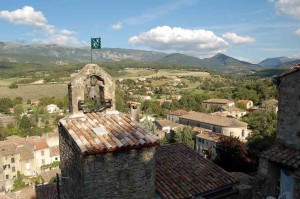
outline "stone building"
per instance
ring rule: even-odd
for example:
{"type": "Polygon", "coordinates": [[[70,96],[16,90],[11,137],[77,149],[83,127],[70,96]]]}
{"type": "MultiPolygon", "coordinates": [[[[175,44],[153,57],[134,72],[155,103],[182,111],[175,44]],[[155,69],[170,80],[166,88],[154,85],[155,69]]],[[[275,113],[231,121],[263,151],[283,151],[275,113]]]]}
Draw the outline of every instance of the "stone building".
{"type": "Polygon", "coordinates": [[[199,127],[210,130],[215,133],[219,133],[228,136],[232,136],[239,137],[241,141],[246,141],[246,139],[250,133],[251,133],[249,129],[247,129],[248,125],[247,123],[239,121],[238,119],[220,116],[197,112],[190,112],[189,114],[185,115],[179,117],[179,123],[185,125],[189,125],[195,127],[199,127]]]}
{"type": "Polygon", "coordinates": [[[202,106],[207,110],[214,108],[217,108],[223,106],[233,106],[236,104],[232,101],[227,99],[210,99],[206,100],[202,102],[202,106]]]}
{"type": "Polygon", "coordinates": [[[186,115],[189,113],[189,112],[185,110],[182,110],[178,109],[180,110],[170,111],[167,115],[167,119],[173,122],[174,122],[178,123],[179,121],[179,116],[186,115]]]}
{"type": "Polygon", "coordinates": [[[238,100],[237,102],[236,100],[236,105],[243,105],[247,108],[246,109],[252,108],[250,107],[253,107],[253,101],[249,100],[238,100]]]}
{"type": "Polygon", "coordinates": [[[59,125],[62,185],[63,189],[61,194],[65,198],[128,198],[132,199],[139,198],[155,198],[156,193],[155,184],[155,149],[158,144],[157,137],[127,115],[115,111],[115,87],[113,79],[101,68],[94,64],[87,64],[80,72],[69,84],[70,106],[70,115],[60,120],[59,125]],[[87,111],[85,103],[88,97],[94,101],[95,108],[91,108],[91,112],[87,111]],[[83,91],[87,89],[87,94],[83,91]]]}
{"type": "Polygon", "coordinates": [[[276,145],[261,154],[259,166],[259,174],[265,178],[265,182],[263,186],[265,195],[269,196],[292,199],[290,198],[299,199],[300,197],[300,86],[300,67],[295,67],[294,69],[280,76],[274,77],[274,81],[278,88],[279,92],[279,100],[278,121],[277,132],[276,145]]]}

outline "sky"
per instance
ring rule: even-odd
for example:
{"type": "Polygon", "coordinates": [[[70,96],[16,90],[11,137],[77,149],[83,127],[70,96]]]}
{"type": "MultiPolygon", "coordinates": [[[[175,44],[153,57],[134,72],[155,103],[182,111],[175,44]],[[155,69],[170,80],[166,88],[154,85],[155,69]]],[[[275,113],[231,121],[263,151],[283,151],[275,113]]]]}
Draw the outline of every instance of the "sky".
{"type": "Polygon", "coordinates": [[[149,1],[133,0],[128,1],[120,0],[101,1],[97,0],[82,0],[38,1],[0,0],[0,41],[18,42],[25,45],[38,43],[55,44],[80,47],[90,45],[90,37],[101,37],[103,47],[148,50],[170,53],[183,53],[201,58],[210,57],[218,53],[223,53],[238,59],[255,63],[267,58],[283,56],[300,58],[300,0],[172,0],[153,0],[149,1]]]}

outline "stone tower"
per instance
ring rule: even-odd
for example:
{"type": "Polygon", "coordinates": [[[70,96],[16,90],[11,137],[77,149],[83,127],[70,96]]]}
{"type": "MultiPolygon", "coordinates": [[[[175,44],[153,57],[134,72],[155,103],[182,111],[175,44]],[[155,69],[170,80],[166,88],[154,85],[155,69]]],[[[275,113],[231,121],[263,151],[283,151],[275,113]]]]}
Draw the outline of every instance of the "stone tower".
{"type": "Polygon", "coordinates": [[[115,87],[113,80],[103,69],[94,64],[88,64],[74,78],[69,85],[70,107],[70,115],[60,120],[58,125],[59,130],[62,182],[62,197],[75,199],[78,198],[119,198],[137,199],[140,198],[155,198],[156,193],[155,184],[155,149],[158,144],[158,138],[137,122],[133,120],[128,116],[115,111],[115,95],[114,91],[115,87]],[[95,109],[86,110],[88,97],[95,103],[95,109]]]}
{"type": "Polygon", "coordinates": [[[266,180],[261,186],[266,197],[267,196],[272,196],[278,198],[292,198],[296,199],[300,198],[300,85],[300,67],[298,64],[290,71],[272,79],[277,86],[279,93],[278,121],[277,130],[276,145],[267,150],[262,152],[260,156],[259,168],[258,173],[266,180]],[[280,194],[277,190],[278,184],[280,187],[280,194]]]}

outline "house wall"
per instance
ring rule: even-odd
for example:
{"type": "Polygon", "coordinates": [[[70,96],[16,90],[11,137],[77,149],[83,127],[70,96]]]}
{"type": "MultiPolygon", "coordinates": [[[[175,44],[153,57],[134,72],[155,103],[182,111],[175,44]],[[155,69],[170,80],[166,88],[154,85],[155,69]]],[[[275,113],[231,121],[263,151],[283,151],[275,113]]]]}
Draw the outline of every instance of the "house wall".
{"type": "Polygon", "coordinates": [[[247,126],[243,127],[223,127],[215,125],[205,123],[197,121],[185,119],[186,118],[180,118],[179,121],[180,124],[188,125],[196,127],[200,127],[211,130],[216,133],[224,134],[224,135],[228,136],[232,135],[231,136],[239,137],[241,140],[245,140],[245,138],[250,134],[250,130],[247,129],[247,126]],[[244,129],[244,137],[242,137],[242,132],[244,129]]]}
{"type": "Polygon", "coordinates": [[[27,176],[31,176],[36,175],[35,165],[35,161],[33,157],[32,159],[25,160],[21,160],[20,163],[20,169],[21,173],[27,176]]]}
{"type": "Polygon", "coordinates": [[[209,149],[211,153],[213,158],[216,156],[216,144],[218,144],[214,141],[209,140],[197,137],[196,138],[196,151],[200,153],[200,154],[204,156],[207,154],[203,153],[203,149],[209,149]]]}
{"type": "Polygon", "coordinates": [[[83,160],[83,191],[81,197],[89,199],[92,198],[124,198],[132,199],[155,198],[156,193],[155,182],[155,147],[142,149],[125,151],[86,156],[83,160]]]}
{"type": "Polygon", "coordinates": [[[230,127],[223,127],[221,131],[221,134],[228,136],[231,136],[238,137],[242,140],[245,140],[247,136],[248,138],[250,131],[246,128],[248,127],[241,128],[243,127],[238,128],[237,126],[236,128],[230,127]],[[244,136],[242,136],[242,131],[244,131],[244,136]]]}
{"type": "Polygon", "coordinates": [[[178,123],[179,121],[179,117],[175,115],[172,115],[168,114],[167,117],[167,119],[173,122],[178,123]]]}
{"type": "Polygon", "coordinates": [[[281,78],[281,81],[279,87],[279,101],[278,122],[277,139],[286,144],[296,148],[296,149],[300,150],[300,91],[299,87],[300,83],[300,69],[298,71],[281,78]]]}
{"type": "Polygon", "coordinates": [[[41,173],[41,166],[44,165],[49,164],[51,163],[50,150],[51,149],[48,148],[40,150],[35,150],[34,152],[35,166],[35,170],[37,173],[41,173]],[[42,154],[42,151],[44,151],[44,154],[42,154]],[[44,164],[43,162],[44,160],[44,164]]]}
{"type": "Polygon", "coordinates": [[[1,181],[10,180],[17,176],[17,171],[19,170],[20,172],[20,154],[13,154],[9,155],[3,156],[1,158],[1,171],[2,169],[1,181]],[[12,158],[14,158],[14,162],[12,162],[12,158]],[[5,169],[3,166],[5,165],[7,165],[5,169]],[[8,178],[5,177],[8,175],[8,178]]]}

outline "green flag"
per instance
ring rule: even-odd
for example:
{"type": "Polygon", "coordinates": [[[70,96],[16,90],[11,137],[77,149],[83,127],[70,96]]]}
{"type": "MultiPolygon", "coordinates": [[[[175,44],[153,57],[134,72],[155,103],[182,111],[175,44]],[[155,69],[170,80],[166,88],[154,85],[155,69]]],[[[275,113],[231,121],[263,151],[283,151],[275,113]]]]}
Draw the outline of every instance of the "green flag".
{"type": "Polygon", "coordinates": [[[91,49],[101,49],[101,38],[91,38],[91,49]]]}

